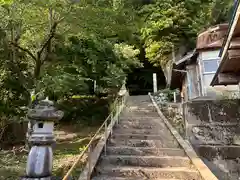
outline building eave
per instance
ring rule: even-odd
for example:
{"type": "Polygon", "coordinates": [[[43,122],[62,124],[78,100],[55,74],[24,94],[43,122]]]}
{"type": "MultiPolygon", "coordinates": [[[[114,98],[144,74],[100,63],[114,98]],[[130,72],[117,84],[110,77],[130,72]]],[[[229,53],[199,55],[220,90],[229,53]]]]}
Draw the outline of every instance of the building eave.
{"type": "Polygon", "coordinates": [[[233,18],[231,20],[229,27],[228,33],[224,41],[223,46],[221,50],[219,55],[221,58],[220,64],[215,74],[211,83],[210,84],[211,86],[218,85],[217,79],[218,81],[218,75],[222,70],[228,58],[227,57],[227,52],[230,46],[231,42],[234,32],[235,29],[238,21],[239,21],[240,11],[239,0],[237,0],[235,6],[234,15],[233,13],[233,18]]]}
{"type": "Polygon", "coordinates": [[[186,55],[176,62],[175,63],[175,64],[177,67],[187,63],[190,63],[191,61],[194,57],[195,56],[199,53],[195,50],[197,49],[194,49],[194,50],[186,55]]]}
{"type": "Polygon", "coordinates": [[[173,63],[172,74],[170,82],[170,88],[174,89],[177,88],[181,88],[181,85],[185,76],[185,74],[177,71],[174,71],[174,69],[180,70],[184,70],[186,69],[186,65],[191,64],[195,62],[196,62],[198,53],[195,48],[192,52],[190,52],[186,55],[177,61],[178,62],[173,63]]]}
{"type": "MultiPolygon", "coordinates": [[[[239,0],[236,0],[234,5],[234,9],[233,14],[230,21],[228,30],[227,35],[224,39],[222,47],[225,47],[226,43],[227,45],[228,35],[230,34],[233,24],[235,20],[235,18],[237,14],[239,7],[239,0]]],[[[219,55],[221,57],[224,50],[224,48],[222,48],[219,55]]]]}

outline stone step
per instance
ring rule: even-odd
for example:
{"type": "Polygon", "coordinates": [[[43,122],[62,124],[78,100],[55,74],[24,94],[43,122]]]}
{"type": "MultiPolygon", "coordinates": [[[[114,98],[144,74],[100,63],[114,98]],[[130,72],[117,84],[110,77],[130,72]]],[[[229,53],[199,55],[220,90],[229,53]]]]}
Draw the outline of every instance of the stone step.
{"type": "Polygon", "coordinates": [[[163,168],[170,167],[187,167],[191,168],[193,167],[189,158],[188,157],[172,156],[164,156],[160,157],[156,156],[143,156],[123,155],[109,155],[107,156],[102,156],[100,162],[100,164],[104,166],[105,165],[124,166],[132,166],[151,167],[159,167],[163,168]]]}
{"type": "Polygon", "coordinates": [[[123,117],[135,117],[133,116],[139,117],[144,116],[157,117],[158,113],[154,111],[148,110],[142,111],[144,110],[140,111],[136,110],[134,111],[127,111],[122,113],[123,117]]]}
{"type": "Polygon", "coordinates": [[[131,118],[125,118],[119,119],[118,124],[121,125],[125,125],[130,126],[136,124],[136,125],[140,124],[144,126],[155,125],[160,126],[164,126],[165,124],[160,120],[162,119],[152,118],[139,118],[138,120],[138,117],[133,117],[131,118]]]}
{"type": "Polygon", "coordinates": [[[166,129],[166,127],[164,123],[160,124],[156,123],[157,122],[148,121],[145,123],[140,122],[142,121],[138,121],[132,122],[134,121],[130,121],[126,122],[121,122],[115,127],[120,128],[125,128],[140,129],[144,129],[148,130],[151,129],[149,130],[154,129],[166,129]]]}
{"type": "Polygon", "coordinates": [[[128,113],[128,115],[126,115],[122,114],[120,118],[120,120],[132,120],[130,121],[138,120],[142,121],[147,120],[154,120],[159,119],[159,115],[157,113],[149,114],[151,113],[146,114],[142,115],[144,114],[136,113],[128,113]]]}
{"type": "Polygon", "coordinates": [[[121,177],[131,179],[131,178],[144,179],[155,179],[160,178],[171,179],[192,180],[200,180],[202,179],[199,174],[198,171],[184,167],[170,168],[157,168],[133,167],[123,166],[119,167],[113,166],[106,166],[106,165],[102,167],[97,167],[96,170],[97,174],[106,175],[114,177],[121,177]]]}
{"type": "Polygon", "coordinates": [[[197,152],[198,150],[199,155],[208,159],[208,160],[212,160],[214,158],[220,157],[224,159],[233,159],[240,158],[240,146],[230,145],[231,146],[223,145],[215,145],[217,146],[209,145],[201,145],[197,147],[196,148],[197,152]]]}
{"type": "Polygon", "coordinates": [[[160,115],[156,114],[153,116],[148,116],[150,115],[146,116],[129,116],[131,115],[124,116],[124,115],[123,113],[119,119],[120,119],[120,122],[130,122],[128,121],[133,122],[137,121],[140,122],[148,122],[150,121],[148,120],[152,120],[150,122],[152,121],[161,121],[159,120],[159,116],[160,115]]]}
{"type": "Polygon", "coordinates": [[[127,112],[144,112],[142,113],[149,112],[147,113],[157,112],[155,107],[151,107],[141,106],[142,107],[139,106],[135,107],[137,106],[133,107],[129,107],[131,108],[127,109],[127,112]]]}
{"type": "Polygon", "coordinates": [[[158,134],[164,136],[164,138],[169,136],[170,137],[171,137],[171,133],[165,128],[160,128],[162,127],[157,128],[157,127],[153,129],[142,129],[126,128],[115,128],[113,131],[114,133],[119,134],[138,134],[153,135],[158,134]]]}
{"type": "Polygon", "coordinates": [[[128,107],[130,108],[126,108],[124,112],[129,113],[140,113],[144,114],[149,113],[153,114],[157,112],[155,108],[141,107],[136,107],[132,108],[134,107],[128,107]]]}
{"type": "Polygon", "coordinates": [[[123,112],[121,118],[122,119],[127,118],[127,119],[131,118],[135,117],[133,118],[141,119],[145,119],[147,117],[156,118],[158,117],[159,119],[159,116],[157,112],[123,112]]]}
{"type": "MultiPolygon", "coordinates": [[[[139,178],[128,178],[118,177],[114,177],[101,175],[99,176],[93,177],[92,180],[139,180],[139,178]]],[[[181,180],[179,179],[174,179],[176,178],[172,179],[171,177],[171,179],[167,178],[168,179],[164,178],[165,179],[161,178],[157,178],[151,179],[145,178],[141,178],[141,180],[181,180]]]]}
{"type": "Polygon", "coordinates": [[[174,148],[158,148],[140,147],[134,147],[124,146],[120,146],[118,147],[107,147],[107,154],[111,155],[115,155],[119,154],[124,155],[128,155],[145,156],[149,155],[156,156],[186,156],[184,151],[182,149],[174,148]]]}
{"type": "Polygon", "coordinates": [[[111,146],[122,146],[139,147],[147,147],[164,148],[178,148],[179,146],[179,144],[175,141],[165,141],[165,142],[158,140],[146,140],[132,139],[126,140],[128,139],[112,139],[112,138],[108,141],[108,145],[111,146]]]}
{"type": "Polygon", "coordinates": [[[158,118],[159,119],[155,118],[149,119],[151,118],[147,119],[126,119],[119,121],[118,125],[125,126],[136,126],[140,125],[147,128],[154,126],[156,126],[156,125],[161,127],[163,126],[164,128],[165,124],[158,118]]]}
{"type": "Polygon", "coordinates": [[[176,148],[158,148],[140,147],[132,147],[124,146],[120,146],[118,147],[107,147],[107,154],[110,155],[120,155],[118,154],[124,155],[128,155],[145,156],[149,155],[162,156],[186,156],[184,151],[182,149],[176,148]]]}
{"type": "Polygon", "coordinates": [[[141,134],[120,134],[114,133],[112,136],[112,138],[117,139],[133,139],[148,140],[162,140],[162,136],[161,135],[157,135],[156,133],[156,135],[152,134],[147,135],[143,133],[141,134]]]}

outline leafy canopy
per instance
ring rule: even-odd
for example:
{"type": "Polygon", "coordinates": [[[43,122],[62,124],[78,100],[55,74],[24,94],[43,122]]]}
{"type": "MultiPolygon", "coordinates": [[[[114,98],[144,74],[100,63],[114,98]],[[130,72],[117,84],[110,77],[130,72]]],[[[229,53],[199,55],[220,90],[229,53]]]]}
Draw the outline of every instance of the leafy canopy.
{"type": "Polygon", "coordinates": [[[176,49],[183,44],[188,50],[195,48],[195,42],[198,32],[204,28],[214,25],[218,23],[222,23],[227,21],[229,16],[227,15],[229,12],[232,4],[233,3],[227,0],[185,0],[181,1],[175,0],[156,0],[147,5],[144,5],[138,13],[143,17],[144,22],[142,27],[140,31],[141,33],[141,38],[143,42],[148,60],[154,64],[160,66],[166,64],[169,60],[169,55],[172,51],[174,47],[176,49]]]}
{"type": "Polygon", "coordinates": [[[0,58],[0,65],[2,70],[0,76],[0,107],[7,116],[14,116],[20,113],[24,113],[21,107],[25,107],[32,104],[30,102],[38,96],[50,96],[57,100],[77,94],[92,94],[93,85],[95,80],[97,86],[97,93],[103,92],[110,93],[112,89],[120,87],[130,68],[140,65],[137,58],[139,52],[134,46],[129,44],[132,34],[135,29],[135,16],[132,10],[132,6],[124,1],[114,1],[114,3],[104,0],[94,2],[86,0],[79,1],[57,0],[46,0],[42,1],[34,0],[20,0],[18,1],[1,1],[0,14],[1,12],[0,27],[0,49],[1,53],[0,58]],[[8,113],[11,111],[15,113],[8,113]]]}

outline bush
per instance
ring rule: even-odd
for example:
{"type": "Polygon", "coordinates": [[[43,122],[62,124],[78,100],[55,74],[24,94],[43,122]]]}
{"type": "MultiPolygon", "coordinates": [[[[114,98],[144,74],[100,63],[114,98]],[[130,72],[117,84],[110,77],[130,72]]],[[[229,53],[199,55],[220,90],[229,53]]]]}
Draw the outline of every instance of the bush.
{"type": "Polygon", "coordinates": [[[174,92],[176,92],[177,97],[180,93],[180,91],[178,89],[174,90],[172,90],[168,88],[169,89],[165,89],[158,91],[159,92],[152,94],[154,95],[156,100],[158,104],[163,104],[169,102],[173,102],[174,98],[174,92]]]}
{"type": "Polygon", "coordinates": [[[64,116],[62,120],[60,121],[63,123],[75,122],[84,124],[89,125],[96,125],[100,124],[105,120],[109,113],[110,109],[110,105],[113,100],[113,97],[109,96],[110,97],[103,97],[99,98],[95,96],[78,96],[80,97],[60,100],[57,105],[60,110],[64,111],[64,116]]]}

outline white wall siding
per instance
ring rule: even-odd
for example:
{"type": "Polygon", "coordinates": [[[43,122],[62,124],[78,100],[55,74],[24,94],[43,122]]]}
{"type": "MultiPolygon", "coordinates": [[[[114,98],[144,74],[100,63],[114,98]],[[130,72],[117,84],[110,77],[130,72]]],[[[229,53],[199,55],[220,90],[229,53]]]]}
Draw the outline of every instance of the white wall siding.
{"type": "Polygon", "coordinates": [[[208,96],[217,96],[225,93],[226,92],[237,92],[238,90],[238,86],[216,86],[214,87],[210,86],[210,84],[214,76],[215,72],[205,72],[204,69],[204,61],[215,60],[220,60],[219,54],[220,50],[215,50],[213,51],[207,51],[201,52],[200,51],[198,60],[199,62],[198,64],[200,69],[202,81],[201,80],[202,84],[203,95],[208,96]]]}
{"type": "Polygon", "coordinates": [[[204,63],[204,61],[214,60],[218,61],[220,58],[219,56],[220,50],[216,50],[212,51],[206,51],[200,52],[199,64],[201,68],[202,80],[202,85],[203,95],[208,95],[213,96],[215,94],[214,90],[210,85],[211,82],[214,76],[215,72],[209,73],[210,72],[205,72],[204,63]]]}
{"type": "Polygon", "coordinates": [[[238,91],[238,86],[216,86],[214,87],[210,86],[210,84],[212,80],[215,73],[216,72],[205,72],[204,67],[204,61],[215,60],[220,60],[219,54],[220,50],[216,50],[212,51],[204,51],[199,53],[198,60],[198,67],[200,71],[201,84],[202,94],[205,96],[217,96],[225,93],[225,92],[229,93],[230,92],[234,92],[234,93],[238,91]]]}
{"type": "Polygon", "coordinates": [[[221,50],[216,50],[212,51],[204,51],[199,54],[201,54],[201,58],[202,60],[215,59],[217,58],[220,59],[219,55],[220,51],[221,50]]]}

